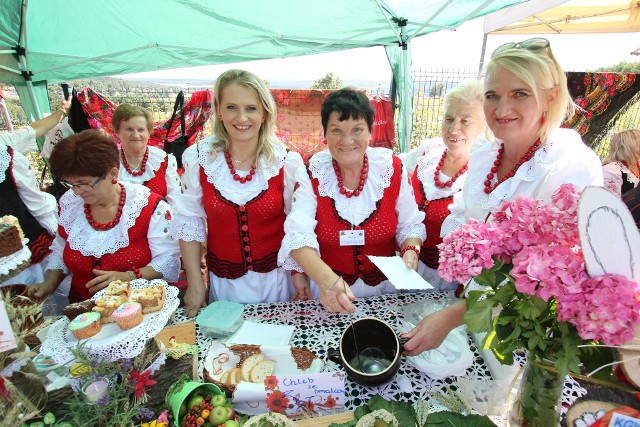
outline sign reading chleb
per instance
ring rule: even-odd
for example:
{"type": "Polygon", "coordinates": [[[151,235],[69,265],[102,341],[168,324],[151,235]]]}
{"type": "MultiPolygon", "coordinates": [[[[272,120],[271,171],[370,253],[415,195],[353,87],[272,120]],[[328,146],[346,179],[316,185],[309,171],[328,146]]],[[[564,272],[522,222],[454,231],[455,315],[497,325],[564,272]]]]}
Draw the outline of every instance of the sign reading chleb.
{"type": "Polygon", "coordinates": [[[302,415],[307,415],[311,416],[325,412],[333,412],[344,407],[344,373],[327,372],[325,373],[289,375],[269,376],[265,378],[264,382],[267,393],[267,406],[270,411],[281,413],[291,416],[302,415]]]}

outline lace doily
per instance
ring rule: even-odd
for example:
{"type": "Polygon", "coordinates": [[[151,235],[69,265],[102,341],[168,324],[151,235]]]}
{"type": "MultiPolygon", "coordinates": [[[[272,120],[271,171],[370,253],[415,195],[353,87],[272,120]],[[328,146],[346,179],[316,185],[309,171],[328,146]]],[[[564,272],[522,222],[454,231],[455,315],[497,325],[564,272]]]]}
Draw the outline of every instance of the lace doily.
{"type": "Polygon", "coordinates": [[[153,178],[160,167],[166,156],[169,156],[164,151],[156,147],[148,146],[149,150],[145,171],[142,175],[134,176],[128,173],[121,160],[121,163],[119,172],[121,181],[131,182],[139,184],[143,184],[153,178]]]}
{"type": "Polygon", "coordinates": [[[6,172],[9,167],[11,161],[11,157],[7,149],[5,148],[0,148],[0,183],[4,182],[6,176],[6,172]]]}
{"type": "MultiPolygon", "coordinates": [[[[283,167],[287,151],[283,145],[276,145],[274,151],[274,163],[269,166],[266,157],[260,157],[259,164],[253,179],[242,184],[234,180],[230,173],[223,153],[216,153],[213,148],[215,138],[211,136],[198,142],[198,161],[200,165],[204,170],[208,182],[214,185],[219,191],[232,193],[240,190],[249,193],[253,192],[257,193],[268,189],[268,180],[279,174],[280,169],[283,167]]],[[[236,171],[241,176],[246,176],[250,171],[236,171]]]]}
{"type": "Polygon", "coordinates": [[[340,194],[336,175],[333,166],[331,153],[327,150],[316,153],[310,160],[309,167],[312,176],[318,180],[318,191],[321,196],[330,197],[335,203],[336,208],[344,219],[359,224],[376,209],[376,203],[384,196],[384,190],[390,186],[391,178],[393,174],[392,151],[384,148],[367,148],[369,173],[363,190],[359,197],[348,198],[344,195],[340,194]],[[357,218],[363,218],[359,221],[350,217],[349,212],[357,213],[357,218]]]}
{"type": "Polygon", "coordinates": [[[0,258],[0,276],[6,275],[13,270],[25,262],[30,260],[31,256],[31,252],[27,245],[30,239],[22,239],[23,247],[20,251],[17,252],[4,257],[0,258]]]}
{"type": "MultiPolygon", "coordinates": [[[[166,281],[159,279],[149,281],[142,279],[131,280],[131,286],[132,290],[152,287],[159,284],[165,288],[165,302],[162,310],[144,315],[142,324],[128,330],[121,330],[115,323],[104,324],[100,333],[84,341],[91,355],[98,357],[106,361],[113,361],[126,358],[133,358],[141,353],[147,340],[154,337],[164,328],[173,312],[177,309],[179,304],[178,293],[178,288],[169,285],[166,281]]],[[[52,358],[58,363],[65,363],[74,358],[69,349],[75,347],[79,341],[68,330],[69,319],[63,317],[51,325],[46,339],[40,348],[42,353],[52,358]]],[[[107,290],[103,289],[94,295],[92,299],[100,298],[107,290]]]]}
{"type": "Polygon", "coordinates": [[[60,198],[60,214],[59,223],[65,230],[68,236],[67,241],[72,249],[80,251],[84,256],[93,256],[98,258],[108,253],[112,254],[118,250],[129,246],[129,229],[134,225],[142,210],[148,203],[150,192],[148,188],[140,185],[123,182],[126,192],[126,200],[119,223],[114,228],[104,231],[98,231],[92,228],[85,218],[83,199],[69,190],[60,198]]]}

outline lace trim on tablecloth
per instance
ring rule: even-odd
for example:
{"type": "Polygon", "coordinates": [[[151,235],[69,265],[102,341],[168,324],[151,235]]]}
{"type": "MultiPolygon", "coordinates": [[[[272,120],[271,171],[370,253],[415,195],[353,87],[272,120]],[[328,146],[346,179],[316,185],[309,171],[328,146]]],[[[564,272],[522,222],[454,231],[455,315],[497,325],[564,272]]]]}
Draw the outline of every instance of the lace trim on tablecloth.
{"type": "Polygon", "coordinates": [[[31,256],[31,252],[27,245],[28,239],[22,239],[23,248],[19,251],[1,258],[0,259],[0,276],[4,276],[25,262],[30,260],[31,256]]]}
{"type": "MultiPolygon", "coordinates": [[[[162,285],[165,289],[165,302],[161,311],[146,314],[142,323],[136,327],[128,330],[123,330],[111,336],[109,341],[100,345],[92,345],[91,337],[85,341],[90,355],[97,357],[105,361],[112,361],[135,357],[141,353],[148,339],[152,338],[164,328],[172,314],[177,308],[179,304],[178,293],[178,288],[170,285],[165,280],[157,279],[149,281],[142,279],[131,280],[131,289],[138,289],[162,285]]],[[[68,332],[69,319],[63,317],[51,325],[47,337],[40,350],[44,354],[52,358],[58,363],[66,363],[74,358],[69,349],[77,346],[78,340],[68,332]]],[[[106,292],[106,288],[93,295],[93,300],[102,296],[106,292]]]]}

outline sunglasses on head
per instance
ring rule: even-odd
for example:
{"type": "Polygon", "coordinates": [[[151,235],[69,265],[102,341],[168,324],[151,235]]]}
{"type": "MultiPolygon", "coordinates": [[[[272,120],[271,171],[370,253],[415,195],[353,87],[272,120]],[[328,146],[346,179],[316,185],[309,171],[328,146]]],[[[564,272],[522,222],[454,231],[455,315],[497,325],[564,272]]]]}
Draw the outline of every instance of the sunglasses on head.
{"type": "Polygon", "coordinates": [[[499,47],[492,53],[491,58],[495,57],[496,55],[509,49],[525,49],[533,52],[537,52],[550,47],[550,43],[547,39],[541,38],[534,38],[519,42],[511,42],[504,44],[499,47]]]}

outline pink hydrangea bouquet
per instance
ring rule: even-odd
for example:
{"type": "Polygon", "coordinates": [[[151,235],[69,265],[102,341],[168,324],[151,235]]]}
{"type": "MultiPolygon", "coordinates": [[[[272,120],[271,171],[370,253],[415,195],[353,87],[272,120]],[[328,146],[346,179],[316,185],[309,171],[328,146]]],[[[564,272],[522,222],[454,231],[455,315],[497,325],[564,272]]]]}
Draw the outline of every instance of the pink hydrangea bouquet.
{"type": "Polygon", "coordinates": [[[573,185],[565,184],[553,194],[551,204],[525,197],[520,197],[502,204],[489,222],[471,220],[446,237],[440,247],[440,264],[438,272],[446,280],[467,283],[467,311],[464,319],[470,332],[488,332],[484,346],[492,350],[503,364],[513,364],[513,350],[526,348],[530,359],[551,362],[563,377],[570,371],[578,372],[580,363],[589,360],[594,347],[587,344],[620,345],[631,339],[636,326],[640,323],[640,286],[622,276],[609,274],[591,278],[586,271],[581,249],[576,214],[580,194],[573,185]]]}

